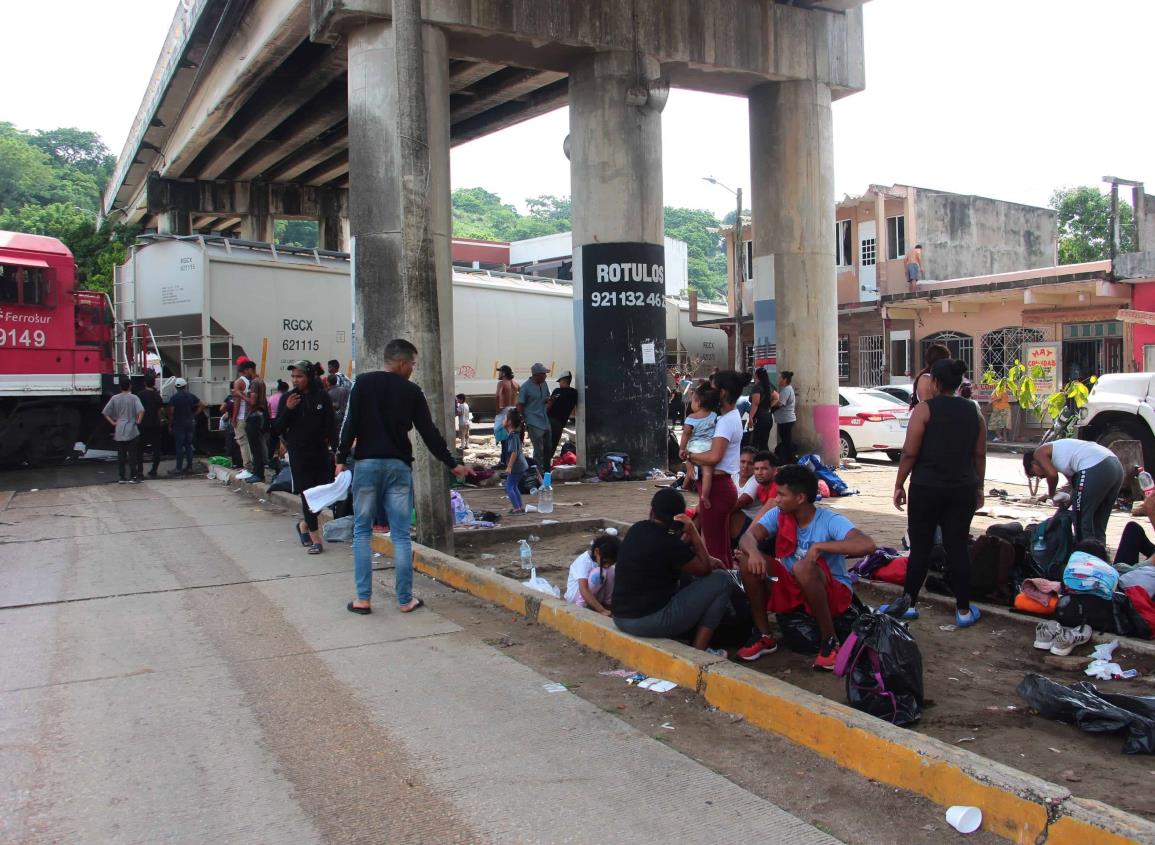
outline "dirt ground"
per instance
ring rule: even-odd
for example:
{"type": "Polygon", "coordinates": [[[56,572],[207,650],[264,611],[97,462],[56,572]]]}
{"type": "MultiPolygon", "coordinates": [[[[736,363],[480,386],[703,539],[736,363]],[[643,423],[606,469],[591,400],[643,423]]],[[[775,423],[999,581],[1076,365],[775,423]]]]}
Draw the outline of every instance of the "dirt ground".
{"type": "MultiPolygon", "coordinates": [[[[974,628],[961,631],[940,629],[954,622],[952,605],[925,599],[919,603],[922,617],[910,626],[922,650],[928,707],[915,730],[1062,785],[1081,797],[1094,798],[1149,818],[1155,818],[1155,790],[1141,787],[1155,784],[1155,758],[1123,755],[1121,736],[1085,734],[1073,726],[1050,721],[1032,713],[1014,691],[1027,672],[1037,672],[1065,684],[1087,679],[1083,673],[1091,645],[1076,650],[1082,661],[1064,661],[1032,647],[1035,618],[1004,619],[990,615],[974,628]]],[[[631,523],[645,517],[654,482],[620,482],[607,484],[557,485],[554,498],[561,506],[551,515],[530,514],[504,517],[501,524],[523,526],[527,538],[544,519],[606,518],[631,523]]],[[[906,518],[890,504],[895,468],[887,462],[864,463],[841,474],[861,495],[829,502],[882,545],[900,546],[906,518]]],[[[791,653],[782,646],[777,653],[747,665],[834,700],[846,701],[844,680],[810,669],[811,657],[791,653]]],[[[597,533],[583,529],[532,542],[537,573],[564,590],[569,565],[597,533]]],[[[458,556],[504,575],[524,581],[515,540],[489,545],[481,535],[458,540],[458,556]]],[[[1155,695],[1155,658],[1120,648],[1114,655],[1121,667],[1138,669],[1141,675],[1133,681],[1097,682],[1104,690],[1135,695],[1155,695]]],[[[977,535],[989,524],[1018,516],[1038,520],[1050,515],[1049,508],[994,501],[994,516],[977,516],[972,531],[977,535]]],[[[500,490],[464,490],[466,501],[475,509],[509,510],[500,490]]],[[[889,595],[865,583],[858,590],[868,605],[882,603],[889,595]]],[[[1120,513],[1113,516],[1107,539],[1115,543],[1128,517],[1120,513]]],[[[1025,486],[999,482],[987,483],[1016,495],[1026,493],[1025,486]]]]}

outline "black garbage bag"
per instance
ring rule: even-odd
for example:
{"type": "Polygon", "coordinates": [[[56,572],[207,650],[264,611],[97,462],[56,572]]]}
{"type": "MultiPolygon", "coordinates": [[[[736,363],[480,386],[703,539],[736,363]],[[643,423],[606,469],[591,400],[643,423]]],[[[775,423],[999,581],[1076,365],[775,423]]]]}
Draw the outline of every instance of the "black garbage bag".
{"type": "Polygon", "coordinates": [[[1094,733],[1125,733],[1122,752],[1128,754],[1155,754],[1155,697],[1143,697],[1100,693],[1093,683],[1082,681],[1066,686],[1036,673],[1028,673],[1017,688],[1018,695],[1044,717],[1072,723],[1084,731],[1094,733]]]}
{"type": "MultiPolygon", "coordinates": [[[[803,654],[818,654],[822,644],[821,633],[816,619],[803,611],[799,610],[795,612],[776,614],[776,621],[784,643],[791,651],[803,654]]],[[[852,605],[845,613],[834,618],[835,631],[840,641],[845,641],[852,630],[854,624],[863,610],[857,603],[856,596],[856,605],[852,605]]]]}
{"type": "Polygon", "coordinates": [[[855,708],[900,726],[915,722],[921,717],[924,695],[921,653],[907,626],[893,617],[880,613],[865,613],[857,619],[839,654],[836,672],[845,675],[848,701],[855,708]]]}
{"type": "Polygon", "coordinates": [[[276,475],[267,488],[267,493],[281,492],[294,493],[292,476],[290,467],[287,462],[276,475]]]}

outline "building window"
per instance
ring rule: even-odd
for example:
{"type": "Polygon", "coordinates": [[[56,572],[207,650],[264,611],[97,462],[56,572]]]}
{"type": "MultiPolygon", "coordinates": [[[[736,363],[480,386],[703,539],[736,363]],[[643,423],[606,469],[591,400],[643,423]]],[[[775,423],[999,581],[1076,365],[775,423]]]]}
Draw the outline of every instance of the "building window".
{"type": "Polygon", "coordinates": [[[968,372],[973,372],[973,337],[950,331],[942,331],[922,339],[921,346],[923,361],[930,346],[937,344],[945,346],[949,351],[952,358],[962,360],[967,364],[968,372]]]}
{"type": "Polygon", "coordinates": [[[754,279],[753,256],[753,245],[751,240],[743,241],[743,257],[744,279],[748,282],[754,279]]]}
{"type": "Polygon", "coordinates": [[[0,265],[0,302],[11,303],[16,304],[19,300],[19,275],[20,271],[18,267],[10,265],[0,265]]]}
{"type": "Polygon", "coordinates": [[[876,238],[866,238],[861,241],[861,267],[874,266],[876,263],[876,238]]]}
{"type": "Polygon", "coordinates": [[[887,246],[888,260],[895,260],[903,257],[906,253],[905,236],[905,215],[900,215],[887,218],[887,246]]]}
{"type": "Polygon", "coordinates": [[[981,371],[975,375],[980,376],[989,371],[994,372],[997,378],[1004,377],[1016,360],[1022,361],[1022,348],[1025,343],[1041,342],[1047,339],[1043,330],[1018,326],[1008,326],[983,335],[981,339],[981,371]]]}
{"type": "Polygon", "coordinates": [[[836,251],[838,267],[851,267],[853,262],[851,227],[851,220],[838,220],[836,224],[836,251]]]}
{"type": "Polygon", "coordinates": [[[885,360],[883,335],[864,335],[859,337],[859,386],[875,386],[883,383],[885,372],[885,360]]]}
{"type": "Polygon", "coordinates": [[[849,342],[849,335],[839,335],[837,352],[838,356],[838,373],[840,381],[848,381],[850,377],[849,342]]]}

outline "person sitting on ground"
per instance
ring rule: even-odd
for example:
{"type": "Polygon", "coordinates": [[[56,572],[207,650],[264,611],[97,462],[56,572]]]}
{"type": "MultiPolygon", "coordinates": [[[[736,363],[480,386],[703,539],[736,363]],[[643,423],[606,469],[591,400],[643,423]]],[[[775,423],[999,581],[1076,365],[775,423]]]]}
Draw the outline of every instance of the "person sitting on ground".
{"type": "Polygon", "coordinates": [[[876,550],[876,542],[838,512],[814,506],[818,493],[818,479],[810,469],[796,464],[780,468],[775,479],[778,486],[776,505],[752,525],[740,541],[739,564],[755,627],[750,640],[737,654],[748,662],[775,651],[778,645],[770,633],[768,610],[777,614],[794,612],[801,608],[818,622],[822,644],[813,666],[832,671],[839,645],[833,619],[847,612],[853,601],[853,586],[846,568],[846,556],[862,557],[876,550]],[[764,553],[767,541],[774,542],[764,553]]]}
{"type": "Polygon", "coordinates": [[[1093,442],[1070,438],[1064,438],[1027,450],[1023,456],[1024,471],[1030,477],[1046,478],[1048,485],[1047,497],[1053,498],[1056,492],[1060,472],[1069,479],[1074,494],[1071,503],[1076,540],[1095,539],[1105,542],[1107,524],[1123,482],[1124,472],[1120,460],[1110,449],[1093,442]]]}
{"type": "Polygon", "coordinates": [[[621,545],[617,536],[603,534],[594,539],[589,550],[582,553],[570,566],[565,597],[567,602],[588,608],[606,616],[610,616],[615,577],[615,565],[621,545]]]}
{"type": "MultiPolygon", "coordinates": [[[[1114,557],[1113,565],[1122,575],[1140,566],[1155,566],[1155,546],[1139,522],[1129,521],[1125,526],[1114,557]]],[[[1143,512],[1151,523],[1155,527],[1155,495],[1145,497],[1142,503],[1143,512]]]]}
{"type": "Polygon", "coordinates": [[[695,474],[695,465],[686,458],[687,454],[702,454],[711,450],[716,426],[719,394],[716,390],[705,385],[701,385],[690,392],[690,413],[686,415],[681,436],[680,453],[685,461],[685,480],[681,486],[698,493],[702,508],[710,509],[709,499],[714,469],[712,465],[702,465],[695,474]]]}
{"type": "Polygon", "coordinates": [[[731,516],[731,531],[732,543],[736,547],[739,540],[749,527],[754,522],[771,506],[777,490],[774,480],[777,470],[777,461],[769,451],[758,451],[751,447],[743,447],[740,457],[739,484],[738,498],[731,516]]]}
{"type": "MultiPolygon", "coordinates": [[[[633,525],[624,538],[618,556],[612,600],[613,621],[625,633],[642,637],[677,637],[693,629],[692,647],[705,651],[729,606],[734,581],[718,559],[710,556],[697,529],[686,515],[684,497],[676,490],[662,488],[652,497],[649,518],[633,525]],[[695,578],[679,591],[679,583],[686,574],[695,578]]],[[[710,652],[725,656],[724,650],[710,652]]]]}

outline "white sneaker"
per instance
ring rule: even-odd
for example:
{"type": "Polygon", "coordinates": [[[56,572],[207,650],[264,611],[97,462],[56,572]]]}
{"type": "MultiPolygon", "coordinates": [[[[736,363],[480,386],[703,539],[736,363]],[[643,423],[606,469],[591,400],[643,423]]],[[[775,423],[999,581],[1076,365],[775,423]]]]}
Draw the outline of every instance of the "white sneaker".
{"type": "Polygon", "coordinates": [[[253,477],[251,471],[244,469],[237,473],[237,475],[233,478],[236,480],[246,480],[249,478],[253,477]]]}
{"type": "Polygon", "coordinates": [[[1053,620],[1048,620],[1037,624],[1034,644],[1034,648],[1046,651],[1050,650],[1062,628],[1060,624],[1053,620]]]}
{"type": "Polygon", "coordinates": [[[1051,654],[1059,656],[1068,656],[1077,647],[1089,642],[1092,635],[1092,628],[1085,624],[1075,628],[1062,628],[1050,649],[1051,654]]]}

